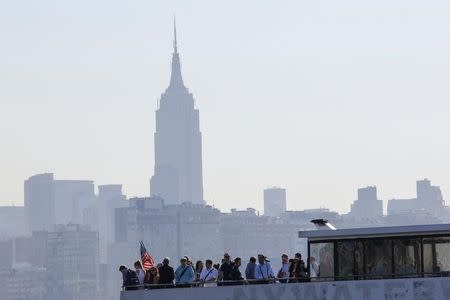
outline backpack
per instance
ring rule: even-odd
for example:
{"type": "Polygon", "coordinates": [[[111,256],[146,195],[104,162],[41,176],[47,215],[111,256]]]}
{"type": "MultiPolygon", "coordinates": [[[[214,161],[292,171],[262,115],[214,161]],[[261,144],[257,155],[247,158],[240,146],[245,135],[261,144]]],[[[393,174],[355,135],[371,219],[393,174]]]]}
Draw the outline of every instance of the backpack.
{"type": "Polygon", "coordinates": [[[296,273],[296,277],[307,277],[306,269],[305,264],[303,260],[300,260],[297,266],[295,273],[296,273]]]}
{"type": "Polygon", "coordinates": [[[136,272],[130,269],[128,269],[127,272],[127,276],[126,285],[129,286],[139,285],[139,280],[137,275],[136,272]]]}

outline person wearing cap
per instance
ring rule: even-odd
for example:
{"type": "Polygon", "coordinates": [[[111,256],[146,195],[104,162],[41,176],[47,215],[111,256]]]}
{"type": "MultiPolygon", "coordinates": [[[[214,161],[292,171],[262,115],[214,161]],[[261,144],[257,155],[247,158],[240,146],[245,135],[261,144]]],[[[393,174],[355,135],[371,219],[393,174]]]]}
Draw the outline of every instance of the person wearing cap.
{"type": "Polygon", "coordinates": [[[182,256],[186,259],[186,264],[192,266],[192,263],[189,257],[185,255],[186,256],[182,256]]]}
{"type": "Polygon", "coordinates": [[[181,287],[186,286],[190,286],[190,284],[194,281],[195,277],[194,271],[192,267],[193,266],[188,265],[186,257],[182,257],[180,260],[180,266],[176,269],[175,274],[175,281],[176,285],[181,287]]]}
{"type": "Polygon", "coordinates": [[[255,277],[258,281],[258,283],[268,283],[273,280],[274,276],[274,273],[272,268],[270,264],[266,259],[266,258],[263,254],[259,254],[258,257],[258,263],[255,267],[255,277]]]}
{"type": "Polygon", "coordinates": [[[222,285],[227,285],[226,281],[230,281],[232,280],[231,275],[232,270],[234,265],[231,261],[230,257],[228,253],[225,253],[224,256],[222,264],[220,267],[219,272],[219,277],[220,281],[224,281],[222,283],[222,285]]]}

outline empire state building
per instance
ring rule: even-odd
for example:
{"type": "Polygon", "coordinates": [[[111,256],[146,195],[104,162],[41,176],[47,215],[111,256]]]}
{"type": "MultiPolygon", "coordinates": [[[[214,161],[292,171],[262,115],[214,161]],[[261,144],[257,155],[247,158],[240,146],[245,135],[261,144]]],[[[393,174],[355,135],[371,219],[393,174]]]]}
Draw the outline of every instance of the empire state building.
{"type": "Polygon", "coordinates": [[[154,174],[150,181],[150,188],[151,194],[163,198],[166,204],[177,204],[185,202],[190,202],[203,205],[202,152],[202,137],[199,128],[199,111],[195,107],[193,96],[185,86],[182,79],[179,55],[177,45],[176,27],[174,23],[174,37],[171,76],[169,86],[161,96],[156,114],[156,131],[154,135],[155,153],[155,159],[154,174]]]}

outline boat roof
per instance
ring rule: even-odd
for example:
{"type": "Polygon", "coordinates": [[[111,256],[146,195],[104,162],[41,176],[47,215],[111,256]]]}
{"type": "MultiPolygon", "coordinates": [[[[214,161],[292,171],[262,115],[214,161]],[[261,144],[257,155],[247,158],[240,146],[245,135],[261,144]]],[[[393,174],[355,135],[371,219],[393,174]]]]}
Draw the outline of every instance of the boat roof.
{"type": "Polygon", "coordinates": [[[385,227],[355,228],[346,229],[328,230],[300,231],[298,234],[299,238],[308,238],[309,241],[334,240],[363,238],[367,238],[403,236],[416,236],[433,235],[450,234],[450,224],[427,224],[425,225],[395,226],[385,227]]]}

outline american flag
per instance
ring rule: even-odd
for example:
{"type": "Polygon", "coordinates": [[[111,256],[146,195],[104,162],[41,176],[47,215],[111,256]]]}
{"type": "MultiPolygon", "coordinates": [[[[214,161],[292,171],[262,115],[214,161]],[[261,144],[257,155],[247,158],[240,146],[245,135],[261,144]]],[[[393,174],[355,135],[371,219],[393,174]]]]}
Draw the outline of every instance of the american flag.
{"type": "Polygon", "coordinates": [[[147,251],[143,242],[141,240],[140,244],[140,248],[142,265],[144,270],[148,270],[154,266],[154,262],[153,258],[147,251]]]}

